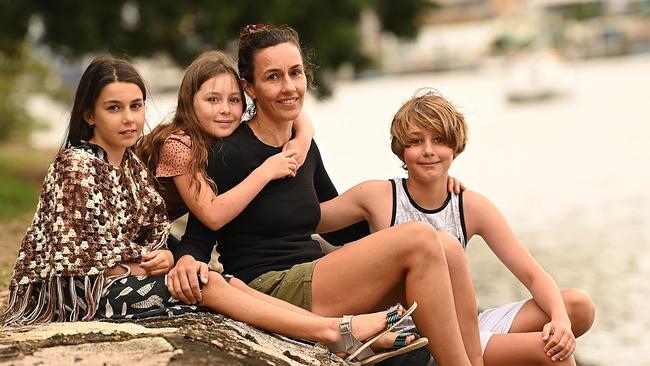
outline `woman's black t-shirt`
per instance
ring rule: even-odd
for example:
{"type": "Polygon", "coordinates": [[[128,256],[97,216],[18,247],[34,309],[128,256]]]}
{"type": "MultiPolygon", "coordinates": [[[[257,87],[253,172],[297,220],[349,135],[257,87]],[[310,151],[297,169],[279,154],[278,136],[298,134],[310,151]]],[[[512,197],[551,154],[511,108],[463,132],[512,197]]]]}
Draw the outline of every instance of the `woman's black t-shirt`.
{"type": "MultiPolygon", "coordinates": [[[[324,255],[317,241],[310,238],[320,219],[319,203],[335,197],[337,193],[323,165],[317,145],[313,141],[304,163],[294,176],[271,181],[236,218],[216,232],[209,229],[190,213],[186,231],[175,253],[176,258],[189,254],[199,261],[209,262],[212,246],[217,240],[220,259],[226,273],[232,274],[248,283],[260,275],[270,271],[287,269],[294,265],[318,259],[324,255]]],[[[216,143],[210,151],[207,173],[215,182],[219,192],[225,192],[238,184],[269,157],[280,152],[282,148],[269,146],[259,140],[247,124],[243,123],[232,135],[216,143]]],[[[368,225],[364,222],[336,232],[322,236],[334,245],[341,245],[369,234],[368,225]]]]}

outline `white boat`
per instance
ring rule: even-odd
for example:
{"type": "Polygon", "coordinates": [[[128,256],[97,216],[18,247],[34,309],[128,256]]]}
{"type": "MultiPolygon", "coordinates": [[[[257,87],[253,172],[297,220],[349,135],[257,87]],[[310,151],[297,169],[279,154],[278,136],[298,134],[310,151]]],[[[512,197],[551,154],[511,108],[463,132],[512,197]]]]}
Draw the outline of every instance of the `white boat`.
{"type": "Polygon", "coordinates": [[[565,75],[563,67],[557,58],[548,54],[531,54],[519,56],[507,64],[506,70],[507,74],[505,86],[505,95],[508,101],[514,103],[531,102],[545,100],[559,96],[563,94],[567,88],[565,75]]]}

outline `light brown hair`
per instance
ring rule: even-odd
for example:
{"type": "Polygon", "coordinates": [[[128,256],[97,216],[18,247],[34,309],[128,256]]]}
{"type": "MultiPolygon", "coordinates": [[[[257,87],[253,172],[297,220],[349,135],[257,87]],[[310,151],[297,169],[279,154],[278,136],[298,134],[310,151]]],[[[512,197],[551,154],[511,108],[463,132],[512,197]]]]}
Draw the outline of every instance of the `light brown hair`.
{"type": "Polygon", "coordinates": [[[454,157],[458,156],[464,149],[466,145],[468,132],[464,116],[457,110],[455,106],[436,91],[431,89],[421,89],[397,111],[392,121],[390,130],[391,136],[391,149],[403,162],[404,150],[414,138],[409,132],[410,128],[414,126],[439,134],[445,144],[452,148],[454,152],[454,157]]]}
{"type": "Polygon", "coordinates": [[[186,70],[179,90],[176,111],[172,120],[166,123],[162,123],[155,128],[141,140],[137,147],[137,153],[154,175],[159,160],[161,148],[169,134],[182,132],[190,137],[192,143],[191,148],[191,157],[188,170],[191,175],[192,183],[197,190],[201,187],[197,176],[201,176],[216,193],[216,187],[214,183],[207,175],[205,171],[208,159],[208,151],[213,141],[214,137],[204,132],[194,109],[194,98],[203,83],[216,75],[230,74],[238,84],[244,111],[246,107],[244,90],[236,70],[234,60],[224,53],[219,51],[208,51],[198,56],[186,70]]]}

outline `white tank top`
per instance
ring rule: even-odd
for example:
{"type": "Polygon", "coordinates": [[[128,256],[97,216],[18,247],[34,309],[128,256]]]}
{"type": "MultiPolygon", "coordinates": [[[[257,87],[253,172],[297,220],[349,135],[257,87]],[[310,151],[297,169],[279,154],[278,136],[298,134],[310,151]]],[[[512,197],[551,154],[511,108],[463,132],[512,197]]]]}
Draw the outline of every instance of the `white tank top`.
{"type": "Polygon", "coordinates": [[[447,232],[456,237],[465,249],[467,244],[466,239],[466,230],[463,213],[462,202],[462,190],[460,194],[450,193],[447,199],[441,207],[433,210],[428,210],[421,207],[413,200],[408,191],[407,184],[407,180],[403,178],[395,178],[390,180],[392,186],[393,196],[393,208],[391,222],[391,226],[413,221],[423,221],[429,223],[438,230],[447,232]]]}

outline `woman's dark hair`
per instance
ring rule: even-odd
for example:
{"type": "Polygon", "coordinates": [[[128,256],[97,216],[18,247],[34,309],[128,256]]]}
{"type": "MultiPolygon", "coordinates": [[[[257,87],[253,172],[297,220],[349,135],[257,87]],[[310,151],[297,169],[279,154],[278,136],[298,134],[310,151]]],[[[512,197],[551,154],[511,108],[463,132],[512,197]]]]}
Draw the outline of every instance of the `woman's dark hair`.
{"type": "Polygon", "coordinates": [[[75,96],[65,139],[61,148],[63,148],[69,143],[77,143],[81,140],[88,140],[92,138],[93,134],[93,129],[84,119],[84,114],[94,109],[95,104],[103,88],[107,85],[114,82],[124,82],[136,84],[140,89],[143,96],[143,100],[146,100],[146,90],[144,81],[133,65],[127,60],[108,55],[104,55],[93,59],[83,73],[78,85],[75,96]]]}
{"type": "Polygon", "coordinates": [[[240,33],[239,41],[238,64],[239,73],[241,78],[252,84],[254,83],[254,61],[255,56],[258,51],[284,43],[289,43],[295,45],[301,54],[305,75],[307,78],[307,85],[314,89],[313,78],[313,74],[311,61],[309,56],[311,52],[304,52],[301,46],[298,34],[294,29],[286,25],[279,26],[262,24],[253,24],[245,26],[240,33]]]}

